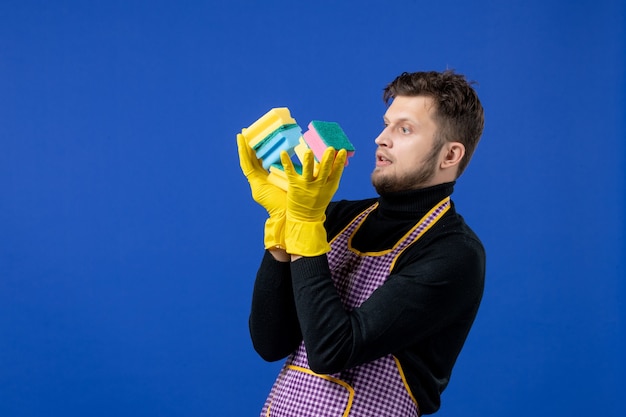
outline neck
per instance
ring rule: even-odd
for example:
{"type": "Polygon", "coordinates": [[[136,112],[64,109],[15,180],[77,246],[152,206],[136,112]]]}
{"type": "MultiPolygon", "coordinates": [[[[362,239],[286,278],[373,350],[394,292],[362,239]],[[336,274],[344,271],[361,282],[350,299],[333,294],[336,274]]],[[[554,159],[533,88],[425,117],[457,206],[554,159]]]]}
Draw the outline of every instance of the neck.
{"type": "Polygon", "coordinates": [[[451,195],[453,191],[455,182],[448,182],[414,190],[410,190],[386,193],[381,193],[379,200],[379,212],[384,215],[400,216],[406,218],[419,217],[428,211],[444,198],[451,195]]]}

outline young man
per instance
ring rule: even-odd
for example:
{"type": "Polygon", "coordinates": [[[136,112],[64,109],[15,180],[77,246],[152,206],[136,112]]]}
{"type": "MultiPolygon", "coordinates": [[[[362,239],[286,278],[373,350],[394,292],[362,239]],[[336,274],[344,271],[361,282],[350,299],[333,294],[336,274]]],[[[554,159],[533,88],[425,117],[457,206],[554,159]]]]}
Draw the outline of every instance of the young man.
{"type": "Polygon", "coordinates": [[[254,347],[264,360],[273,361],[288,358],[263,407],[261,416],[387,416],[400,417],[434,413],[440,406],[440,396],[448,383],[455,362],[476,315],[483,292],[486,256],[480,240],[457,213],[450,198],[456,180],[466,167],[482,133],[484,122],[483,108],[473,88],[462,75],[449,71],[402,73],[384,89],[383,99],[390,104],[384,116],[385,127],[376,140],[375,166],[371,179],[379,197],[365,200],[329,202],[337,189],[345,160],[345,152],[326,151],[318,175],[314,177],[312,154],[305,158],[302,175],[296,173],[286,153],[282,159],[289,182],[288,193],[266,182],[266,173],[242,137],[237,137],[241,166],[250,183],[254,199],[269,211],[265,229],[266,253],[256,276],[249,325],[254,347]]]}

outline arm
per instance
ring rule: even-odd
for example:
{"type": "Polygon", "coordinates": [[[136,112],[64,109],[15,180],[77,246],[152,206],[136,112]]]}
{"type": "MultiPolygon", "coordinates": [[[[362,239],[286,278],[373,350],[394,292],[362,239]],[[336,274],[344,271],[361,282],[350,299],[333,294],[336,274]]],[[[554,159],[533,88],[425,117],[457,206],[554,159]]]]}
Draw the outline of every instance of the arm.
{"type": "Polygon", "coordinates": [[[275,361],[283,358],[295,350],[302,339],[294,303],[290,269],[289,263],[277,260],[270,251],[266,251],[257,275],[253,290],[251,310],[249,321],[250,334],[255,349],[264,360],[275,361]]]}
{"type": "MultiPolygon", "coordinates": [[[[268,361],[273,361],[281,359],[294,351],[301,342],[302,338],[293,296],[293,290],[289,263],[292,257],[284,249],[267,249],[257,274],[252,297],[252,303],[249,321],[249,329],[254,347],[261,357],[268,361]]],[[[335,203],[330,203],[329,208],[335,207],[335,203]]]]}
{"type": "Polygon", "coordinates": [[[331,280],[328,264],[325,256],[302,258],[292,263],[291,268],[295,304],[311,368],[319,373],[334,373],[401,350],[416,344],[452,325],[455,321],[473,319],[482,291],[482,279],[484,275],[484,254],[480,245],[472,245],[461,239],[440,239],[421,252],[419,258],[406,264],[393,273],[383,285],[374,292],[370,298],[359,307],[349,312],[345,310],[331,280]],[[441,254],[454,254],[447,257],[441,254]]]}

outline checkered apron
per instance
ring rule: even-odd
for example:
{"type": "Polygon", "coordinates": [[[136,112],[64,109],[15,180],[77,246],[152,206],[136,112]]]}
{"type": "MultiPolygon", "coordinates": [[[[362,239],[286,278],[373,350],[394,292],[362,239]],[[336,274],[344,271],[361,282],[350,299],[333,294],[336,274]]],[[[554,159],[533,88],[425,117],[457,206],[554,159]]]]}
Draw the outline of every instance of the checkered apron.
{"type": "MultiPolygon", "coordinates": [[[[305,344],[301,343],[298,349],[288,358],[265,403],[261,416],[282,417],[400,417],[419,416],[418,405],[409,388],[398,360],[391,354],[365,364],[330,375],[318,374],[309,369],[305,344]]],[[[327,254],[334,283],[346,309],[350,311],[359,306],[380,286],[385,282],[399,255],[410,245],[422,236],[450,207],[450,198],[446,197],[428,213],[390,250],[371,253],[361,253],[350,247],[351,239],[367,216],[377,207],[377,203],[360,214],[331,242],[331,251],[327,254]]]]}

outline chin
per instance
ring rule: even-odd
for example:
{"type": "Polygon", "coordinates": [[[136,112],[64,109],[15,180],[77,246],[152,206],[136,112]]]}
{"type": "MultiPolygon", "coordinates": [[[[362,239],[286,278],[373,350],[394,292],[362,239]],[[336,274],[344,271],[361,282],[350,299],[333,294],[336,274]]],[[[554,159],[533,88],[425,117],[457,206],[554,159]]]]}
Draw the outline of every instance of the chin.
{"type": "Polygon", "coordinates": [[[372,184],[378,193],[378,194],[405,191],[425,188],[431,185],[434,177],[434,173],[432,170],[422,169],[410,175],[407,175],[403,177],[395,177],[384,175],[376,170],[372,173],[371,178],[372,184]]]}
{"type": "Polygon", "coordinates": [[[381,175],[375,171],[371,176],[371,181],[378,194],[387,193],[398,191],[398,185],[399,185],[397,181],[391,178],[381,175]]]}

